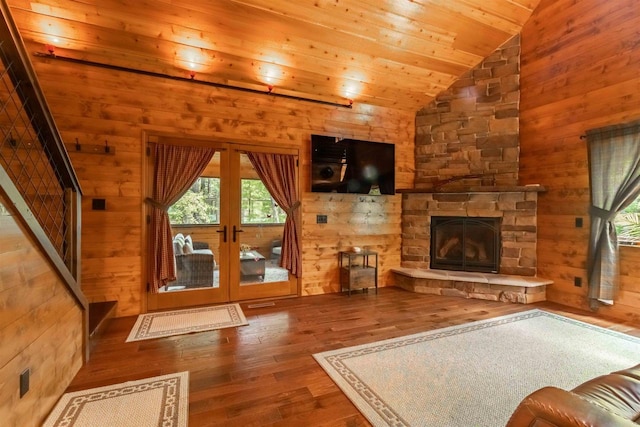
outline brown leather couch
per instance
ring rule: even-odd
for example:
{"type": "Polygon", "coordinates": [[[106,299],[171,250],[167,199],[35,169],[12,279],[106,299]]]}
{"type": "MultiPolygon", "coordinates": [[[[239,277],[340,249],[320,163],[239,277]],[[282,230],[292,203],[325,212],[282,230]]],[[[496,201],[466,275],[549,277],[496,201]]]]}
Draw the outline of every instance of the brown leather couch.
{"type": "Polygon", "coordinates": [[[564,390],[554,387],[545,387],[532,393],[521,402],[507,423],[507,427],[570,427],[574,426],[587,427],[638,426],[640,422],[640,365],[631,368],[598,377],[588,381],[569,391],[564,390]]]}

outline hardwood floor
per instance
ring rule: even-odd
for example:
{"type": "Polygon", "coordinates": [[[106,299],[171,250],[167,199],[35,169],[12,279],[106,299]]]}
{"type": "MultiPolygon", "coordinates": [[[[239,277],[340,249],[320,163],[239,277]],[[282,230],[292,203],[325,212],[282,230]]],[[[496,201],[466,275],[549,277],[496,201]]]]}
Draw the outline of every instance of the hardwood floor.
{"type": "Polygon", "coordinates": [[[250,308],[251,303],[240,304],[248,320],[249,326],[131,343],[124,343],[136,317],[117,318],[113,320],[97,343],[90,360],[80,371],[68,389],[72,391],[186,370],[190,371],[189,426],[366,426],[370,425],[313,359],[313,353],[435,329],[537,308],[541,308],[604,327],[640,336],[639,325],[627,325],[595,317],[591,314],[549,303],[525,305],[417,294],[394,288],[382,288],[376,293],[331,294],[274,301],[273,307],[250,308]]]}

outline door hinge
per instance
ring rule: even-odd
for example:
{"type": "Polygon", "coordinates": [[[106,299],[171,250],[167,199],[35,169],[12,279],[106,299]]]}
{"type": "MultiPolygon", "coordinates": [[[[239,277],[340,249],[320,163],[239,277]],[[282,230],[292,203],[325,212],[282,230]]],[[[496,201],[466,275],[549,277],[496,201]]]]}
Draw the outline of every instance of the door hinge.
{"type": "Polygon", "coordinates": [[[299,167],[299,159],[296,159],[296,167],[299,167]]]}
{"type": "Polygon", "coordinates": [[[146,147],[146,155],[149,156],[151,155],[151,151],[150,147],[146,147]]]}
{"type": "Polygon", "coordinates": [[[146,215],[146,221],[147,225],[151,223],[151,219],[150,215],[146,215]]]}

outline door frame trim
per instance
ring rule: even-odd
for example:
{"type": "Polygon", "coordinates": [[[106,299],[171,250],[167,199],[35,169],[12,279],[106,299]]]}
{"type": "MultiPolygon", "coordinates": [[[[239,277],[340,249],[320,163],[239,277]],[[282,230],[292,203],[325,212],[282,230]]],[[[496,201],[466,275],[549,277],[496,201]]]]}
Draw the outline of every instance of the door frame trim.
{"type": "MultiPolygon", "coordinates": [[[[300,148],[292,144],[281,144],[270,146],[258,145],[254,142],[244,139],[197,135],[182,136],[177,134],[158,131],[142,131],[141,155],[142,170],[141,177],[141,224],[142,228],[141,235],[141,273],[140,302],[141,314],[150,311],[148,300],[148,284],[149,272],[147,248],[148,236],[148,229],[147,218],[150,213],[148,205],[142,201],[151,193],[151,184],[149,162],[147,152],[150,143],[155,144],[200,146],[207,146],[221,144],[230,144],[238,146],[235,150],[242,152],[250,151],[268,153],[286,154],[293,155],[299,160],[300,156],[300,148]]],[[[301,277],[290,274],[291,280],[295,281],[295,292],[290,295],[265,297],[264,299],[295,297],[301,295],[301,277]]],[[[297,197],[301,197],[300,175],[299,170],[296,177],[297,197]]],[[[297,209],[294,215],[301,215],[301,210],[297,209]]],[[[163,309],[161,306],[150,310],[163,309]]],[[[197,290],[190,290],[184,292],[197,292],[197,290]]],[[[218,150],[223,152],[226,148],[218,150]]]]}

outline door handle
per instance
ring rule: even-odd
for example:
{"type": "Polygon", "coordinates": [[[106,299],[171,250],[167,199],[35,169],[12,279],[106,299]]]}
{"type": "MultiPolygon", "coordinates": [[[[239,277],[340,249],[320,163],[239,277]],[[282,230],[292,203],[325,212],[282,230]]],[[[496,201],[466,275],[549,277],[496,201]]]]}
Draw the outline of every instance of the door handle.
{"type": "Polygon", "coordinates": [[[235,244],[236,240],[237,233],[243,232],[245,231],[241,229],[237,229],[237,228],[234,224],[233,229],[233,241],[235,244]]]}
{"type": "Polygon", "coordinates": [[[224,233],[223,236],[223,242],[226,243],[227,241],[227,227],[228,226],[224,225],[222,230],[218,230],[215,232],[220,233],[224,233]]]}

